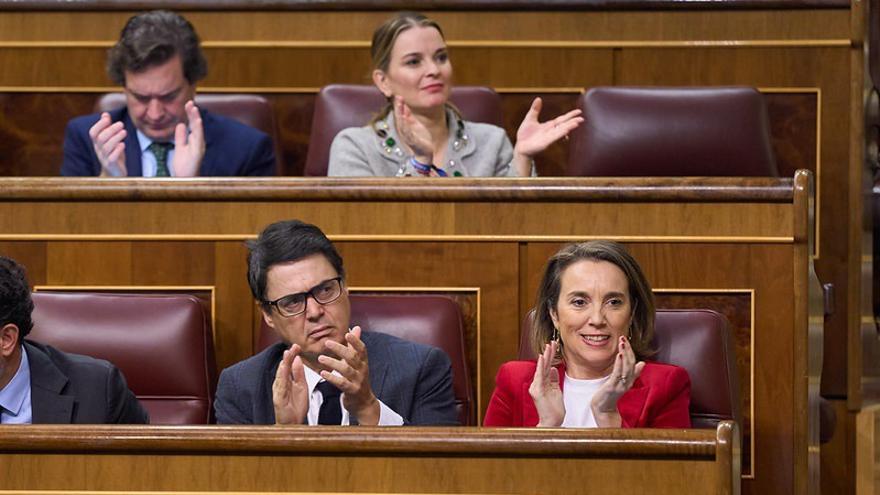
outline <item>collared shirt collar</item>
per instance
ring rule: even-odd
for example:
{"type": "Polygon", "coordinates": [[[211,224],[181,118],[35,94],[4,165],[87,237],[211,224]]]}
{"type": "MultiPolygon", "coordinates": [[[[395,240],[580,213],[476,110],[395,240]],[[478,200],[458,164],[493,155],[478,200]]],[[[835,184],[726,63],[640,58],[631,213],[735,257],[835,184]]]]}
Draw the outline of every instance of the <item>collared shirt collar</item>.
{"type": "Polygon", "coordinates": [[[6,411],[2,414],[8,414],[12,416],[19,416],[25,409],[29,410],[31,407],[24,407],[26,402],[30,397],[30,371],[27,353],[23,345],[21,345],[21,358],[19,367],[12,379],[0,392],[0,406],[6,411]]]}
{"type": "Polygon", "coordinates": [[[136,131],[139,147],[142,154],[146,152],[149,147],[153,142],[153,140],[145,135],[140,129],[136,129],[136,131]]]}

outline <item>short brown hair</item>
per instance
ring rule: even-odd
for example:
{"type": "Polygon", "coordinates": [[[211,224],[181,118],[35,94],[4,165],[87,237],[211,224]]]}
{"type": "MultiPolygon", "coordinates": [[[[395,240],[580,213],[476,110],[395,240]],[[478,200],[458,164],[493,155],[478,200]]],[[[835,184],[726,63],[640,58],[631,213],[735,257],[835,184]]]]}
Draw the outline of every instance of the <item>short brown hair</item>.
{"type": "Polygon", "coordinates": [[[555,328],[550,315],[550,310],[556,311],[561,289],[561,276],[568,267],[579,261],[586,260],[610,262],[622,270],[627,279],[629,295],[633,303],[634,311],[631,330],[630,342],[637,359],[643,359],[653,354],[652,343],[654,334],[655,304],[651,287],[635,259],[631,256],[623,245],[612,241],[596,240],[566,246],[561,249],[548,260],[537,294],[532,328],[531,343],[534,351],[539,355],[544,351],[544,346],[554,338],[555,328]]]}
{"type": "Polygon", "coordinates": [[[192,85],[205,77],[207,73],[207,64],[200,46],[200,40],[191,23],[178,14],[164,10],[155,10],[131,17],[121,31],[119,41],[108,51],[107,70],[110,79],[120,85],[125,86],[125,71],[138,72],[165,63],[176,55],[180,56],[185,78],[192,85]]]}

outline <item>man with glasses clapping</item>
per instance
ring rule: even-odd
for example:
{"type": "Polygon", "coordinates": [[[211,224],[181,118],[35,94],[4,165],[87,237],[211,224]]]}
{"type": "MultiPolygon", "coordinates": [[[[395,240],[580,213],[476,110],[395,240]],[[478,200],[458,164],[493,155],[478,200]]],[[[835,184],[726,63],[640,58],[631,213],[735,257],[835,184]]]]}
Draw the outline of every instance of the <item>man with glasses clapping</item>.
{"type": "Polygon", "coordinates": [[[257,355],[231,366],[221,373],[215,402],[216,422],[223,424],[434,425],[458,425],[454,401],[450,360],[442,350],[379,333],[364,331],[358,326],[349,329],[351,307],[346,286],[342,259],[332,244],[318,227],[295,220],[274,223],[266,228],[256,241],[249,243],[248,279],[252,293],[260,305],[264,322],[278,332],[284,342],[271,346],[257,355]]]}

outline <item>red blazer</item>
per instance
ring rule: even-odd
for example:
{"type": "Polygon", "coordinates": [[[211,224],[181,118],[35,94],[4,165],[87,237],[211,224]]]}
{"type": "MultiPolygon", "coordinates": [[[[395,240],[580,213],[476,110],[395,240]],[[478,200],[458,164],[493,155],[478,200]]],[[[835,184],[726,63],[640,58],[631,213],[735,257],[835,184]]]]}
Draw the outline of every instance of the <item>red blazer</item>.
{"type": "MultiPolygon", "coordinates": [[[[690,397],[690,381],[686,369],[672,365],[648,362],[630,389],[619,400],[617,405],[622,421],[622,428],[687,428],[691,426],[689,411],[690,397]]],[[[539,418],[535,405],[528,391],[536,370],[536,361],[514,361],[503,364],[496,377],[496,386],[489,403],[484,420],[484,426],[532,427],[537,425],[539,418]]],[[[557,367],[560,377],[560,387],[564,384],[564,364],[557,367]]]]}

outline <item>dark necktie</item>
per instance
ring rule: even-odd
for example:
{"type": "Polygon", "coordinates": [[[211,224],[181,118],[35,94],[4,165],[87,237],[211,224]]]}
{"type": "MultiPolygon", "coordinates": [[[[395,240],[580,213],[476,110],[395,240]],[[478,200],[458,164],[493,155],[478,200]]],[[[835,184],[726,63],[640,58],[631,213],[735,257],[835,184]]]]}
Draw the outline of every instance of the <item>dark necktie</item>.
{"type": "Polygon", "coordinates": [[[341,425],[342,415],[340,400],[341,391],[334,385],[326,380],[317,384],[316,389],[322,393],[323,397],[323,401],[320,407],[318,421],[318,425],[341,425]]]}
{"type": "Polygon", "coordinates": [[[148,146],[148,150],[152,152],[156,158],[157,168],[156,173],[156,177],[169,177],[170,175],[167,163],[168,153],[171,148],[173,148],[173,144],[165,142],[153,142],[148,146]]]}

